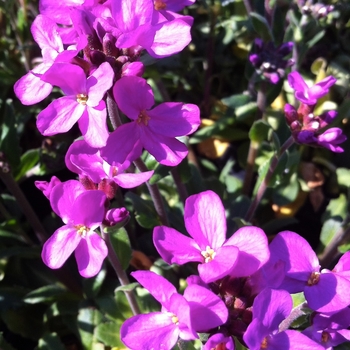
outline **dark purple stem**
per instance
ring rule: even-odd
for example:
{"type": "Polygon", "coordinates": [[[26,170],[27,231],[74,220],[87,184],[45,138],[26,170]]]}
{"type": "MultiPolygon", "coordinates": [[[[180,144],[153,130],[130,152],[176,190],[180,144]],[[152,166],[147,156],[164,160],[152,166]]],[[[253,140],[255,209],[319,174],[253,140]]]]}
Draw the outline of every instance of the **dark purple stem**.
{"type": "Polygon", "coordinates": [[[288,148],[294,144],[294,139],[291,135],[282,146],[280,150],[278,156],[276,155],[273,157],[272,161],[265,178],[262,182],[255,197],[252,202],[249,208],[245,217],[246,222],[251,222],[252,219],[258,206],[262,199],[277,166],[279,161],[288,148]]]}

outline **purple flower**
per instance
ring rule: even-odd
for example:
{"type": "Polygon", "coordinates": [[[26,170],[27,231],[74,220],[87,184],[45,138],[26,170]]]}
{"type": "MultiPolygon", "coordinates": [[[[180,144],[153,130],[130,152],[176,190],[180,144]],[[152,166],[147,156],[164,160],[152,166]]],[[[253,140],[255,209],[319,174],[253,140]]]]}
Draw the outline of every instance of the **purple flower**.
{"type": "Polygon", "coordinates": [[[114,96],[117,103],[122,112],[128,116],[132,121],[119,127],[109,136],[106,147],[101,150],[102,157],[110,164],[117,163],[121,163],[126,159],[134,159],[141,155],[143,146],[150,154],[152,154],[160,164],[174,166],[178,164],[184,159],[188,152],[186,145],[175,138],[193,133],[198,127],[200,123],[199,110],[197,106],[192,104],[174,103],[163,103],[152,109],[150,109],[154,103],[154,97],[151,88],[144,79],[134,76],[126,76],[117,81],[113,89],[114,96]]]}
{"type": "Polygon", "coordinates": [[[93,182],[98,183],[105,179],[111,180],[121,187],[126,188],[131,188],[136,187],[149,180],[152,175],[153,175],[154,171],[150,171],[141,173],[124,173],[130,165],[131,159],[122,161],[122,164],[109,165],[100,155],[100,151],[97,149],[90,146],[83,140],[80,140],[73,143],[68,150],[65,159],[67,168],[81,176],[87,176],[91,178],[93,182]]]}
{"type": "Polygon", "coordinates": [[[232,337],[228,336],[226,336],[222,333],[217,333],[209,337],[207,341],[203,347],[202,350],[221,350],[219,349],[228,350],[234,350],[235,348],[234,343],[232,337]]]}
{"type": "Polygon", "coordinates": [[[52,66],[54,62],[69,62],[73,57],[77,55],[78,51],[86,45],[86,40],[80,41],[78,47],[70,47],[65,52],[61,38],[58,33],[58,26],[50,19],[42,15],[38,15],[35,19],[32,25],[31,30],[34,39],[38,44],[41,49],[43,62],[38,65],[17,81],[14,86],[14,90],[17,96],[24,105],[31,105],[40,102],[50,94],[52,90],[52,84],[45,81],[41,80],[41,76],[52,66]]]}
{"type": "Polygon", "coordinates": [[[304,330],[303,333],[323,346],[327,349],[331,350],[333,347],[348,341],[350,341],[350,330],[348,329],[350,326],[350,310],[348,307],[334,314],[329,315],[323,314],[317,314],[312,317],[312,325],[304,330]]]}
{"type": "Polygon", "coordinates": [[[280,324],[290,313],[292,309],[292,299],[288,292],[281,290],[264,289],[255,299],[253,305],[253,319],[246,331],[243,337],[245,343],[250,350],[258,350],[262,349],[271,350],[319,350],[324,348],[301,333],[293,330],[288,330],[279,332],[278,329],[280,324]]]}
{"type": "Polygon", "coordinates": [[[297,293],[303,291],[309,307],[314,310],[320,312],[329,313],[338,311],[346,307],[350,304],[350,296],[348,292],[350,288],[350,273],[348,269],[350,262],[350,253],[345,253],[332,272],[324,268],[321,272],[318,259],[315,253],[305,239],[293,232],[287,231],[283,231],[276,236],[270,245],[270,260],[262,269],[267,269],[280,260],[285,263],[285,277],[278,289],[284,289],[292,293],[297,293]]]}
{"type": "Polygon", "coordinates": [[[318,99],[324,96],[328,93],[331,86],[335,84],[336,80],[333,76],[329,76],[317,83],[311,87],[307,85],[300,74],[296,70],[288,75],[288,80],[289,84],[295,91],[295,98],[307,105],[315,105],[318,99]]]}
{"type": "Polygon", "coordinates": [[[285,60],[284,57],[290,54],[293,48],[294,44],[293,42],[288,42],[283,44],[276,48],[272,42],[265,43],[260,39],[255,39],[255,52],[248,57],[250,61],[256,70],[258,74],[260,74],[272,83],[277,84],[280,79],[284,77],[286,68],[294,64],[294,60],[292,59],[285,60]]]}
{"type": "Polygon", "coordinates": [[[81,183],[75,180],[71,180],[64,183],[60,183],[54,187],[51,193],[50,200],[51,206],[55,213],[61,217],[65,225],[55,231],[53,235],[44,243],[42,254],[42,258],[45,264],[52,269],[56,269],[61,267],[74,250],[79,272],[84,277],[91,277],[96,275],[100,270],[103,262],[108,253],[107,247],[104,241],[94,230],[101,225],[105,215],[105,204],[106,198],[105,194],[101,191],[96,190],[86,191],[81,183]]]}
{"type": "Polygon", "coordinates": [[[102,100],[106,91],[112,86],[114,73],[108,62],[104,62],[87,79],[83,69],[77,65],[60,63],[54,64],[44,75],[42,79],[60,87],[66,95],[52,102],[49,106],[39,113],[37,120],[37,126],[39,130],[43,135],[48,136],[66,132],[71,129],[74,124],[78,121],[80,129],[86,140],[92,147],[101,147],[105,145],[108,135],[106,120],[107,115],[105,102],[102,100]]]}
{"type": "Polygon", "coordinates": [[[205,283],[213,282],[229,274],[237,277],[250,275],[260,268],[269,258],[268,244],[266,236],[262,230],[256,227],[244,227],[240,229],[230,238],[226,241],[226,223],[225,210],[219,197],[213,191],[207,191],[191,196],[186,200],[184,217],[186,229],[192,238],[186,237],[174,229],[163,226],[155,227],[153,234],[154,244],[162,258],[169,264],[183,264],[187,262],[199,262],[198,270],[201,278],[205,283]]]}
{"type": "Polygon", "coordinates": [[[45,196],[50,200],[51,193],[53,189],[56,185],[60,184],[62,182],[55,176],[53,176],[50,180],[50,182],[44,181],[35,181],[35,185],[38,189],[42,191],[45,196]]]}
{"type": "Polygon", "coordinates": [[[125,321],[120,330],[122,340],[131,350],[144,349],[171,349],[176,343],[179,337],[184,340],[190,340],[198,338],[196,331],[205,331],[223,324],[227,320],[228,312],[226,307],[221,299],[205,288],[193,285],[186,288],[183,296],[178,294],[174,286],[162,277],[148,271],[138,271],[131,274],[141,285],[147,289],[162,306],[161,312],[153,312],[146,315],[137,315],[125,321]]]}

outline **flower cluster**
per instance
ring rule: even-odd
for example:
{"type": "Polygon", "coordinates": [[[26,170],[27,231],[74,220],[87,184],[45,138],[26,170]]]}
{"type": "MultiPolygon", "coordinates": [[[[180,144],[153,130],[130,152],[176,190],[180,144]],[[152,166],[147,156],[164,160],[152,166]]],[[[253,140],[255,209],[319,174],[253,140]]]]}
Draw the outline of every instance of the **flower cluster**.
{"type": "Polygon", "coordinates": [[[284,43],[276,48],[274,44],[270,42],[265,43],[263,40],[258,38],[254,42],[254,53],[249,56],[249,60],[256,70],[257,73],[261,75],[267,80],[276,85],[285,74],[285,69],[293,65],[295,61],[291,58],[286,60],[285,57],[289,55],[292,51],[294,44],[293,42],[288,42],[284,43]]]}
{"type": "Polygon", "coordinates": [[[332,123],[337,115],[337,111],[328,111],[318,116],[313,113],[318,100],[324,96],[329,92],[329,88],[335,84],[336,80],[334,77],[330,76],[317,83],[311,87],[307,85],[299,73],[295,71],[289,74],[288,79],[289,84],[295,91],[295,98],[301,102],[298,110],[289,104],[285,105],[284,110],[287,122],[292,132],[293,137],[297,143],[326,148],[334,152],[343,152],[343,149],[338,145],[346,140],[346,136],[342,134],[342,129],[334,127],[324,130],[329,125],[332,123]]]}
{"type": "Polygon", "coordinates": [[[95,231],[96,227],[111,226],[127,220],[128,214],[124,207],[108,210],[119,186],[125,188],[133,188],[149,180],[154,171],[135,173],[128,171],[131,164],[146,150],[161,164],[172,166],[179,164],[188,154],[187,146],[176,138],[194,133],[200,123],[199,109],[196,105],[177,102],[165,102],[156,107],[151,87],[143,77],[144,66],[139,57],[146,52],[155,58],[165,57],[178,53],[190,42],[192,18],[175,13],[194,2],[194,0],[173,1],[169,0],[141,0],[99,1],[95,0],[58,2],[50,0],[41,0],[39,6],[40,13],[33,22],[31,31],[42,52],[42,62],[15,83],[14,91],[22,103],[28,105],[38,103],[47,97],[56,85],[65,95],[53,101],[37,116],[37,128],[45,137],[67,132],[77,123],[83,138],[70,146],[65,159],[67,167],[79,176],[79,181],[62,183],[55,177],[49,182],[36,182],[38,186],[48,198],[54,211],[66,223],[44,245],[42,256],[45,263],[52,268],[60,268],[74,249],[79,271],[83,277],[90,277],[97,274],[107,253],[106,243],[95,231]],[[116,129],[110,131],[107,120],[107,98],[131,120],[124,125],[116,116],[112,123],[116,129]]]}
{"type": "Polygon", "coordinates": [[[132,274],[162,305],[162,311],[143,315],[135,316],[125,322],[121,329],[122,341],[132,349],[164,348],[171,349],[179,338],[189,340],[197,338],[199,332],[209,334],[203,349],[234,349],[234,337],[251,350],[268,349],[323,349],[340,344],[348,340],[350,335],[347,329],[350,325],[349,311],[350,297],[348,291],[350,287],[349,269],[350,253],[344,254],[332,271],[320,268],[317,257],[305,239],[293,232],[285,231],[278,234],[269,246],[264,231],[254,226],[245,226],[236,231],[230,238],[226,239],[226,221],[224,208],[218,196],[212,190],[188,197],[185,206],[185,226],[191,238],[169,227],[159,226],[154,229],[153,240],[160,255],[169,264],[183,264],[197,261],[199,276],[190,276],[183,296],[178,294],[172,285],[163,278],[150,272],[139,272],[132,274]],[[293,320],[291,293],[303,292],[308,306],[314,313],[313,324],[302,332],[288,329],[293,320]]]}

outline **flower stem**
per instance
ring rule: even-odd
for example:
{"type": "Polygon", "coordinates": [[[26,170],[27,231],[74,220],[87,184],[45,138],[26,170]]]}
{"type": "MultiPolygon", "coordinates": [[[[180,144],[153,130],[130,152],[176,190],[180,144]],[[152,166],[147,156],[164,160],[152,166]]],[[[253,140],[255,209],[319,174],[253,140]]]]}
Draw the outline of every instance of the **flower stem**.
{"type": "MultiPolygon", "coordinates": [[[[164,203],[159,190],[158,186],[155,184],[151,184],[147,180],[146,184],[153,201],[156,211],[159,217],[162,224],[162,225],[166,226],[170,226],[165,208],[164,203]]],[[[142,172],[144,172],[148,171],[148,169],[144,162],[143,162],[141,158],[139,158],[134,161],[135,166],[142,172]]]]}
{"type": "Polygon", "coordinates": [[[110,119],[113,129],[113,130],[117,129],[117,127],[122,125],[121,119],[119,113],[118,107],[111,94],[111,92],[108,92],[107,95],[107,99],[106,101],[109,119],[110,119]]]}
{"type": "MultiPolygon", "coordinates": [[[[130,282],[125,271],[123,269],[119,259],[117,255],[114,250],[112,243],[111,244],[110,234],[104,232],[103,228],[101,228],[102,236],[106,243],[108,250],[108,257],[111,264],[117,275],[119,282],[123,286],[130,284],[130,282]]],[[[132,311],[134,315],[140,314],[141,313],[134,294],[132,291],[125,291],[125,295],[127,299],[132,311]]]]}
{"type": "Polygon", "coordinates": [[[0,178],[15,198],[17,203],[22,211],[26,217],[29,223],[33,229],[36,236],[39,242],[43,244],[46,240],[48,236],[45,231],[45,230],[33,209],[25,196],[17,183],[13,177],[10,169],[8,164],[4,162],[0,162],[1,165],[0,170],[0,178]]]}
{"type": "Polygon", "coordinates": [[[340,246],[342,242],[347,242],[349,238],[350,234],[350,228],[349,224],[350,220],[350,215],[348,215],[346,219],[344,221],[342,225],[336,233],[329,244],[327,244],[327,245],[322,253],[319,257],[320,265],[325,268],[328,268],[335,259],[340,254],[338,250],[339,244],[340,246]]]}
{"type": "Polygon", "coordinates": [[[292,310],[290,314],[279,326],[279,332],[281,332],[287,330],[295,320],[301,316],[305,315],[305,313],[302,309],[308,306],[306,301],[296,307],[292,309],[292,310]]]}
{"type": "Polygon", "coordinates": [[[278,156],[276,155],[273,157],[269,168],[265,178],[262,182],[258,190],[256,195],[251,204],[246,214],[245,219],[246,221],[250,222],[252,219],[258,206],[262,199],[277,166],[280,159],[290,146],[294,144],[294,139],[291,135],[281,147],[278,156]]]}
{"type": "Polygon", "coordinates": [[[171,173],[178,191],[180,198],[183,203],[184,204],[188,196],[188,192],[186,187],[182,181],[177,167],[175,167],[171,169],[171,173]]]}

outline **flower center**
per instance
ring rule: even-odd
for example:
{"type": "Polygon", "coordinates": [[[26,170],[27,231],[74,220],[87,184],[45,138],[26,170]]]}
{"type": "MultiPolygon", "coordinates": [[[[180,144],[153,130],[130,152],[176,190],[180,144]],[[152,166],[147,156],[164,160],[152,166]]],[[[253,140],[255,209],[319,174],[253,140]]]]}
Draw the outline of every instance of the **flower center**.
{"type": "Polygon", "coordinates": [[[91,229],[84,225],[77,225],[73,227],[75,227],[76,230],[77,228],[77,233],[83,237],[84,238],[86,237],[87,233],[87,232],[91,229]]]}
{"type": "Polygon", "coordinates": [[[137,122],[139,124],[143,123],[143,124],[147,126],[148,124],[148,120],[149,122],[150,118],[147,114],[145,110],[141,111],[138,117],[137,122]]]}
{"type": "Polygon", "coordinates": [[[310,276],[307,282],[307,285],[310,286],[315,285],[319,282],[320,278],[320,273],[318,272],[313,272],[310,276]]]}
{"type": "Polygon", "coordinates": [[[323,330],[321,337],[321,341],[322,343],[326,343],[328,342],[330,338],[330,334],[328,332],[324,331],[323,330]]]}
{"type": "Polygon", "coordinates": [[[266,336],[261,343],[260,349],[267,349],[268,347],[268,341],[266,336]]]}
{"type": "Polygon", "coordinates": [[[171,316],[172,322],[176,325],[178,325],[179,321],[177,316],[174,314],[171,316]]]}
{"type": "Polygon", "coordinates": [[[86,105],[88,99],[88,95],[84,94],[78,94],[76,97],[78,103],[83,104],[81,105],[86,105]]]}
{"type": "Polygon", "coordinates": [[[154,8],[157,10],[165,10],[167,6],[165,2],[162,0],[154,0],[154,8]]]}
{"type": "Polygon", "coordinates": [[[206,250],[201,252],[201,254],[204,258],[206,263],[207,263],[213,260],[216,254],[216,253],[213,249],[208,246],[206,246],[206,250]]]}

